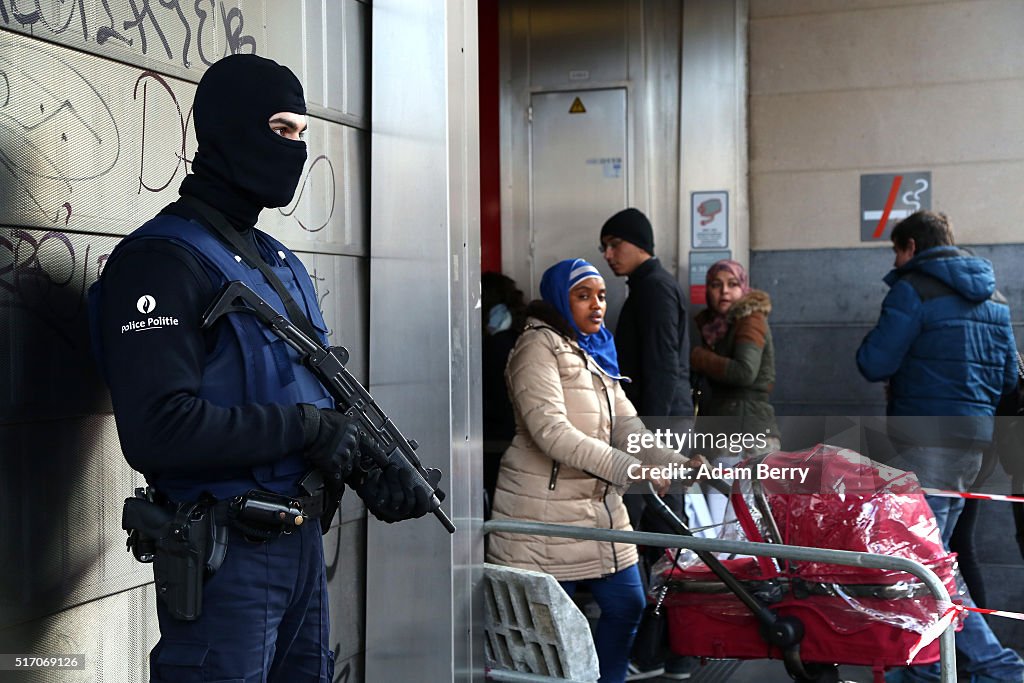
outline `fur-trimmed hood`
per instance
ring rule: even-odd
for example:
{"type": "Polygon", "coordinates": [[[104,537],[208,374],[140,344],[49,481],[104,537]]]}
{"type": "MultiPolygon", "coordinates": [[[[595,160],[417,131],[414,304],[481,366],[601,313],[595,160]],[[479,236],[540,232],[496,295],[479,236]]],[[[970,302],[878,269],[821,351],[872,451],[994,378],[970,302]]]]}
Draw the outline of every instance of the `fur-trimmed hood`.
{"type": "Polygon", "coordinates": [[[771,313],[772,307],[770,296],[764,291],[755,289],[751,289],[748,293],[735,302],[730,308],[727,313],[727,318],[731,321],[746,317],[754,313],[760,312],[767,316],[771,313]]]}

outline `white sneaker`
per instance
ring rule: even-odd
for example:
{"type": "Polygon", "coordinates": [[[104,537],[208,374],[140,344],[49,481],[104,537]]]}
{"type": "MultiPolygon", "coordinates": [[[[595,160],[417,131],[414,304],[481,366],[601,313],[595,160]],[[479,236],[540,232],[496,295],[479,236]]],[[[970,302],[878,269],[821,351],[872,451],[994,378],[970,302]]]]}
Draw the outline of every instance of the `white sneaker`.
{"type": "Polygon", "coordinates": [[[652,679],[663,675],[665,670],[663,666],[657,666],[654,668],[642,670],[632,662],[629,662],[627,669],[626,681],[636,681],[652,679]]]}

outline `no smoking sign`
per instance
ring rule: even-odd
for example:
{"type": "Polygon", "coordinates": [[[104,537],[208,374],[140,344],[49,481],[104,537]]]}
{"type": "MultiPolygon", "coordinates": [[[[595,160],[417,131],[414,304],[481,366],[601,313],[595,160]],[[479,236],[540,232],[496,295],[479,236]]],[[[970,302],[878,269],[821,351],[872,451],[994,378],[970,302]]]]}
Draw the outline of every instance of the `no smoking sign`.
{"type": "Polygon", "coordinates": [[[861,175],[860,225],[861,242],[887,241],[893,227],[901,220],[917,211],[931,209],[932,184],[930,172],[910,172],[894,174],[877,174],[861,175]]]}

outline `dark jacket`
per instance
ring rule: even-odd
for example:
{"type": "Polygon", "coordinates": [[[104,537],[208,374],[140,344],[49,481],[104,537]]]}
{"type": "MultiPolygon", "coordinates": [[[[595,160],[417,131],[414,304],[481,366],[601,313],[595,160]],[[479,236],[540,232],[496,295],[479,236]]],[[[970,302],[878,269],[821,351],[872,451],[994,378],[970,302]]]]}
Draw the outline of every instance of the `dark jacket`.
{"type": "MultiPolygon", "coordinates": [[[[112,254],[100,278],[90,291],[90,315],[94,333],[94,350],[110,389],[122,449],[129,464],[174,501],[195,500],[203,490],[223,499],[260,487],[288,495],[298,495],[298,481],[308,468],[300,454],[306,438],[297,402],[329,407],[334,404],[322,386],[291,350],[253,316],[230,313],[208,330],[201,329],[201,315],[226,280],[243,280],[280,311],[281,300],[259,272],[235,260],[231,249],[197,222],[166,211],[122,241],[112,254]],[[148,299],[152,314],[141,313],[141,295],[148,299]]],[[[252,228],[244,236],[272,266],[299,306],[303,306],[322,339],[326,329],[308,273],[296,256],[272,237],[252,228]]]]}
{"type": "Polygon", "coordinates": [[[485,333],[482,340],[482,406],[484,450],[489,452],[489,444],[494,443],[500,444],[499,452],[503,452],[514,435],[515,431],[514,415],[504,378],[504,374],[509,355],[514,347],[520,332],[513,328],[490,334],[485,333]]]}
{"type": "MultiPolygon", "coordinates": [[[[901,416],[992,416],[1001,395],[1016,386],[1016,346],[1007,303],[997,291],[991,262],[953,245],[924,250],[901,267],[886,274],[885,281],[891,288],[883,302],[881,315],[875,328],[866,336],[857,352],[858,369],[868,381],[889,380],[890,388],[887,415],[901,416]]],[[[946,435],[976,442],[991,439],[991,420],[955,420],[946,435]]]]}
{"type": "MultiPolygon", "coordinates": [[[[733,304],[726,315],[729,323],[728,331],[713,349],[705,346],[695,347],[691,355],[692,371],[704,375],[710,383],[710,396],[702,406],[702,429],[709,431],[728,431],[745,434],[779,436],[774,410],[769,400],[775,381],[774,345],[767,318],[771,311],[771,301],[768,293],[753,289],[733,304]],[[731,418],[719,421],[706,418],[731,418]]],[[[697,316],[696,322],[699,327],[709,320],[711,314],[706,309],[697,316]]]]}
{"type": "Polygon", "coordinates": [[[658,259],[652,257],[635,269],[628,279],[629,294],[622,308],[615,332],[615,341],[620,371],[633,381],[622,384],[626,394],[641,416],[692,416],[693,412],[689,375],[690,344],[687,327],[688,321],[684,292],[675,278],[662,267],[658,259]]]}

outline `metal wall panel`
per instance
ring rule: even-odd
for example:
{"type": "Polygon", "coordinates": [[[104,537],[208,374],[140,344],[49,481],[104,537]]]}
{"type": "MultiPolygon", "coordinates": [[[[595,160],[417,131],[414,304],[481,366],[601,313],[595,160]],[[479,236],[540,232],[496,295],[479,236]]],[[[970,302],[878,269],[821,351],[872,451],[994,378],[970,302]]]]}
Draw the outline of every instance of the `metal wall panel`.
{"type": "Polygon", "coordinates": [[[479,224],[476,3],[470,0],[425,3],[420,0],[386,0],[374,4],[373,25],[371,257],[371,390],[407,436],[418,439],[423,464],[441,467],[448,496],[444,504],[460,530],[451,537],[433,517],[392,525],[368,523],[366,680],[371,681],[483,681],[479,579],[482,559],[479,382],[479,224]]]}
{"type": "Polygon", "coordinates": [[[329,332],[330,344],[346,347],[350,353],[349,369],[364,385],[368,380],[369,291],[366,284],[369,278],[369,264],[367,259],[318,253],[302,253],[301,257],[313,281],[329,332]]]}
{"type": "Polygon", "coordinates": [[[73,610],[47,616],[35,621],[12,628],[0,627],[0,641],[5,653],[41,652],[84,655],[84,668],[79,670],[44,669],[31,671],[9,672],[2,680],[15,680],[19,683],[103,683],[136,682],[148,680],[148,660],[139,656],[140,652],[147,653],[158,637],[156,622],[155,594],[151,583],[81,605],[73,610]]]}
{"type": "Polygon", "coordinates": [[[583,80],[599,83],[623,82],[628,79],[628,60],[623,59],[631,40],[629,3],[618,0],[560,0],[556,2],[542,2],[530,2],[529,50],[531,57],[530,84],[533,89],[560,89],[579,86],[583,80]]]}
{"type": "Polygon", "coordinates": [[[149,70],[197,82],[205,67],[230,53],[255,53],[271,57],[293,69],[307,88],[308,101],[317,116],[355,126],[366,127],[366,55],[369,6],[361,0],[318,0],[281,2],[273,0],[167,0],[140,2],[133,0],[36,0],[30,1],[0,0],[0,27],[149,70]],[[336,60],[341,50],[346,53],[346,59],[336,60]]]}
{"type": "Polygon", "coordinates": [[[8,227],[0,229],[0,395],[0,424],[45,418],[52,419],[109,411],[109,399],[101,384],[91,356],[84,292],[94,280],[118,239],[104,236],[8,227]]]}
{"type": "MultiPolygon", "coordinates": [[[[689,192],[693,189],[730,189],[734,221],[738,231],[746,230],[745,145],[742,111],[745,44],[744,2],[681,3],[674,0],[607,0],[585,3],[550,3],[537,0],[507,0],[501,5],[502,75],[501,107],[503,268],[527,294],[537,295],[540,266],[572,254],[543,252],[531,239],[534,210],[530,172],[538,167],[533,159],[529,107],[533,95],[555,89],[573,92],[620,86],[627,91],[626,140],[626,198],[619,208],[629,205],[642,209],[653,223],[656,256],[685,284],[689,239],[689,192]],[[709,36],[688,48],[684,35],[709,36]],[[706,70],[708,64],[727,66],[728,71],[706,70]]],[[[604,218],[591,218],[579,238],[595,245],[604,218]]],[[[566,206],[584,208],[585,198],[566,196],[566,206]]],[[[622,281],[610,280],[613,292],[610,320],[618,314],[613,289],[622,281]]],[[[588,249],[583,255],[600,261],[600,255],[588,249]]]]}
{"type": "Polygon", "coordinates": [[[80,418],[63,418],[34,421],[0,425],[0,473],[2,518],[8,522],[0,526],[0,555],[7,559],[0,571],[0,629],[8,630],[73,607],[153,581],[149,568],[134,561],[125,550],[119,504],[143,479],[126,465],[121,455],[113,420],[108,414],[80,418]]]}
{"type": "Polygon", "coordinates": [[[625,282],[613,274],[597,250],[599,225],[626,205],[627,133],[627,101],[625,88],[599,90],[534,93],[532,97],[531,176],[532,211],[530,222],[534,257],[530,282],[538,282],[544,270],[559,260],[566,258],[584,258],[598,267],[606,281],[608,292],[609,324],[613,327],[625,296],[625,282]],[[586,112],[569,112],[578,97],[586,112]]]}
{"type": "MultiPolygon", "coordinates": [[[[157,638],[151,570],[125,552],[120,520],[121,501],[142,481],[122,457],[107,395],[91,359],[84,296],[118,240],[174,199],[196,148],[190,108],[196,84],[207,64],[231,52],[256,52],[290,66],[305,84],[310,112],[309,159],[292,205],[263,213],[261,225],[299,251],[313,278],[334,343],[350,348],[354,375],[366,381],[369,370],[368,156],[369,4],[355,0],[328,0],[280,3],[269,0],[202,0],[198,2],[0,0],[0,307],[0,519],[0,556],[8,560],[0,572],[0,652],[88,652],[87,668],[79,674],[41,675],[26,680],[140,681],[146,678],[148,652],[157,638]]],[[[332,636],[339,680],[363,679],[365,580],[365,512],[357,496],[347,496],[336,526],[325,538],[333,613],[332,636]]]]}
{"type": "Polygon", "coordinates": [[[360,562],[354,566],[346,559],[354,556],[364,558],[366,550],[366,518],[365,509],[354,494],[343,497],[343,506],[340,512],[341,524],[335,526],[323,538],[329,588],[329,599],[331,619],[331,633],[330,646],[335,655],[335,677],[331,683],[354,683],[364,680],[363,655],[365,648],[365,625],[366,597],[365,593],[366,563],[360,562]]]}
{"type": "Polygon", "coordinates": [[[729,191],[729,247],[734,258],[745,264],[748,260],[749,236],[747,118],[746,112],[747,90],[747,1],[735,0],[731,3],[714,0],[688,0],[683,4],[682,83],[679,110],[681,115],[679,160],[681,165],[679,195],[682,202],[679,251],[680,263],[688,263],[692,228],[690,198],[692,191],[729,191]]]}
{"type": "MultiPolygon", "coordinates": [[[[0,206],[0,222],[126,235],[176,197],[178,185],[188,171],[196,146],[191,117],[192,83],[108,61],[6,32],[0,32],[0,66],[6,75],[8,101],[1,124],[0,179],[5,179],[4,201],[0,206]]],[[[295,197],[289,206],[263,212],[260,224],[295,249],[366,255],[366,132],[313,117],[306,137],[311,151],[295,197]]]]}

